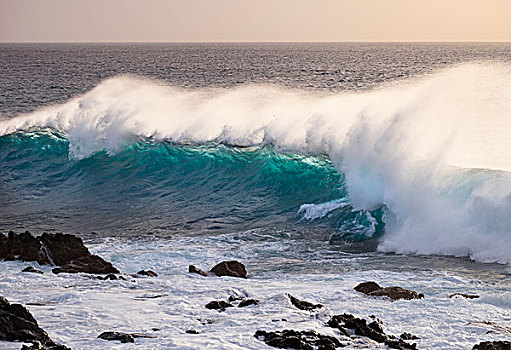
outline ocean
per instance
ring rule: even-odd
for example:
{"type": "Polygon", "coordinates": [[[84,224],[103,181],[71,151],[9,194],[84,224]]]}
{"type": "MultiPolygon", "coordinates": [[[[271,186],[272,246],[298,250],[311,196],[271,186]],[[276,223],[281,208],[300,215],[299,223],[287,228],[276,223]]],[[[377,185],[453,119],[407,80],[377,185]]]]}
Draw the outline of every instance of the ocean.
{"type": "MultiPolygon", "coordinates": [[[[480,341],[510,339],[511,322],[511,43],[291,43],[141,44],[0,44],[0,231],[63,232],[81,236],[88,247],[127,274],[150,268],[160,276],[132,281],[99,281],[83,275],[52,276],[50,266],[36,266],[48,273],[33,276],[20,271],[27,263],[3,261],[0,265],[0,294],[14,302],[42,304],[26,306],[53,339],[75,349],[126,348],[95,337],[107,330],[151,333],[156,338],[136,339],[136,349],[272,349],[254,337],[255,330],[315,330],[324,334],[337,335],[324,323],[331,315],[347,312],[359,317],[377,316],[391,334],[407,331],[421,337],[415,341],[419,349],[468,349],[480,341]],[[385,286],[397,285],[424,293],[425,299],[393,302],[366,296],[353,290],[354,285],[371,279],[385,286]],[[186,273],[189,264],[208,269],[222,260],[239,260],[247,266],[249,279],[207,278],[186,273]],[[244,294],[262,301],[260,305],[221,312],[203,308],[211,299],[225,299],[232,294],[244,294]],[[326,305],[318,314],[297,310],[289,302],[285,293],[326,305]],[[475,293],[479,299],[448,298],[453,293],[475,293]],[[193,328],[200,334],[184,333],[193,328]]],[[[380,344],[362,341],[346,348],[385,348],[380,344]]]]}

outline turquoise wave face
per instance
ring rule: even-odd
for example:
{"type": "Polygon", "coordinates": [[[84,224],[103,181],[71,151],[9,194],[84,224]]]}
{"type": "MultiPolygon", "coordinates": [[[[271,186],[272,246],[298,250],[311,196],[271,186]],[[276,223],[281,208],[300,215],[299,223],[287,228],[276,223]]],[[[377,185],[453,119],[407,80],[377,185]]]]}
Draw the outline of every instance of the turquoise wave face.
{"type": "Polygon", "coordinates": [[[343,174],[338,173],[327,157],[279,153],[270,146],[258,147],[236,147],[220,144],[180,145],[143,139],[136,140],[115,155],[99,152],[86,159],[73,160],[68,157],[69,142],[65,136],[51,130],[32,132],[18,132],[0,138],[1,184],[0,200],[5,204],[0,215],[4,230],[17,228],[47,230],[68,230],[88,233],[95,231],[102,233],[167,234],[213,232],[234,232],[253,229],[282,232],[288,230],[303,232],[315,231],[331,235],[333,239],[358,240],[374,236],[374,219],[382,226],[382,209],[374,212],[353,211],[350,205],[343,174]],[[321,204],[342,199],[346,204],[315,220],[307,220],[298,211],[304,203],[321,204]]]}

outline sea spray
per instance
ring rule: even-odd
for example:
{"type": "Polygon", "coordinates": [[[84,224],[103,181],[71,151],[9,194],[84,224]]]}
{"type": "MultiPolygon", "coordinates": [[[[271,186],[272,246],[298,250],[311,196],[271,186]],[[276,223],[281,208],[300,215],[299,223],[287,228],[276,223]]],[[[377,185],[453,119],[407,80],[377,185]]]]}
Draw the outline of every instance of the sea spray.
{"type": "MultiPolygon", "coordinates": [[[[89,92],[66,103],[0,122],[0,134],[6,135],[23,131],[50,128],[66,136],[70,161],[88,159],[103,151],[114,158],[139,139],[195,147],[209,144],[242,147],[271,145],[280,154],[303,156],[327,156],[336,168],[347,191],[346,196],[331,196],[325,200],[348,199],[353,211],[373,211],[383,207],[385,212],[385,234],[381,239],[379,250],[403,253],[436,254],[468,256],[479,261],[510,262],[511,241],[509,212],[511,208],[511,67],[507,64],[490,64],[465,64],[418,79],[367,92],[324,94],[282,88],[275,86],[249,85],[237,88],[190,90],[180,89],[157,82],[128,76],[113,78],[105,81],[89,92]]],[[[295,214],[306,201],[293,203],[295,214]]],[[[203,190],[216,187],[208,184],[203,190]]],[[[269,210],[264,215],[276,215],[269,210]]]]}

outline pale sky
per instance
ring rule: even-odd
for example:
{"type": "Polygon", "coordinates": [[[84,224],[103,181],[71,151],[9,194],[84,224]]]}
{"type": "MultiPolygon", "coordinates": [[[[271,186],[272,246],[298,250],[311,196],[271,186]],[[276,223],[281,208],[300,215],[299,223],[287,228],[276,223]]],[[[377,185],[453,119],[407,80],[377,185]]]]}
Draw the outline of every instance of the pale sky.
{"type": "Polygon", "coordinates": [[[196,42],[269,41],[273,42],[292,41],[511,41],[511,0],[180,0],[0,0],[0,42],[196,42]]]}

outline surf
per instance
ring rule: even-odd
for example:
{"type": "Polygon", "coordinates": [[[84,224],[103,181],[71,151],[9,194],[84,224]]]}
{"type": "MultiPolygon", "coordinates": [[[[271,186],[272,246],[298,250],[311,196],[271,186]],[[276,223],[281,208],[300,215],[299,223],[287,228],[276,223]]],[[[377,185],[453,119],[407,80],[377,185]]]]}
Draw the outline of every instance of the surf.
{"type": "MultiPolygon", "coordinates": [[[[260,212],[261,216],[275,219],[258,223],[279,222],[279,214],[286,213],[286,219],[314,225],[330,220],[330,234],[344,239],[379,238],[378,249],[385,252],[466,256],[478,261],[510,263],[511,240],[509,211],[511,207],[511,66],[504,64],[465,64],[412,80],[402,81],[372,91],[353,93],[314,93],[275,86],[253,85],[224,89],[181,89],[156,81],[129,76],[116,77],[105,81],[92,90],[63,104],[44,108],[29,114],[0,121],[0,134],[3,141],[27,132],[47,130],[63,139],[59,161],[71,167],[116,162],[111,169],[112,174],[127,168],[119,157],[130,164],[135,150],[142,156],[154,157],[151,147],[164,148],[171,153],[178,149],[193,159],[219,158],[230,152],[240,153],[231,162],[241,169],[265,169],[267,163],[255,161],[260,154],[270,154],[268,159],[286,159],[280,173],[269,172],[263,180],[251,182],[247,176],[230,177],[234,189],[237,183],[249,184],[239,191],[246,194],[261,188],[271,193],[276,202],[284,198],[294,198],[281,207],[270,207],[260,212]],[[312,176],[300,179],[311,161],[316,164],[312,176]],[[299,159],[300,166],[289,172],[285,170],[295,159],[299,159]],[[281,176],[281,186],[271,186],[270,181],[281,176]],[[253,146],[258,156],[247,156],[253,146]]],[[[183,168],[176,173],[176,164],[162,163],[172,178],[185,178],[194,171],[202,177],[190,177],[188,185],[201,187],[202,193],[215,190],[220,178],[215,171],[226,167],[222,161],[213,171],[201,162],[197,169],[183,168]]],[[[132,176],[143,181],[154,174],[137,169],[132,176]]],[[[4,157],[2,163],[3,172],[12,173],[16,166],[6,162],[4,157]]],[[[234,208],[244,206],[241,201],[228,203],[234,208]]],[[[78,182],[84,168],[72,174],[78,182]]],[[[165,178],[156,176],[155,187],[165,178]]],[[[152,187],[147,193],[148,199],[155,194],[152,187]]],[[[97,181],[109,181],[104,173],[97,181]]]]}

